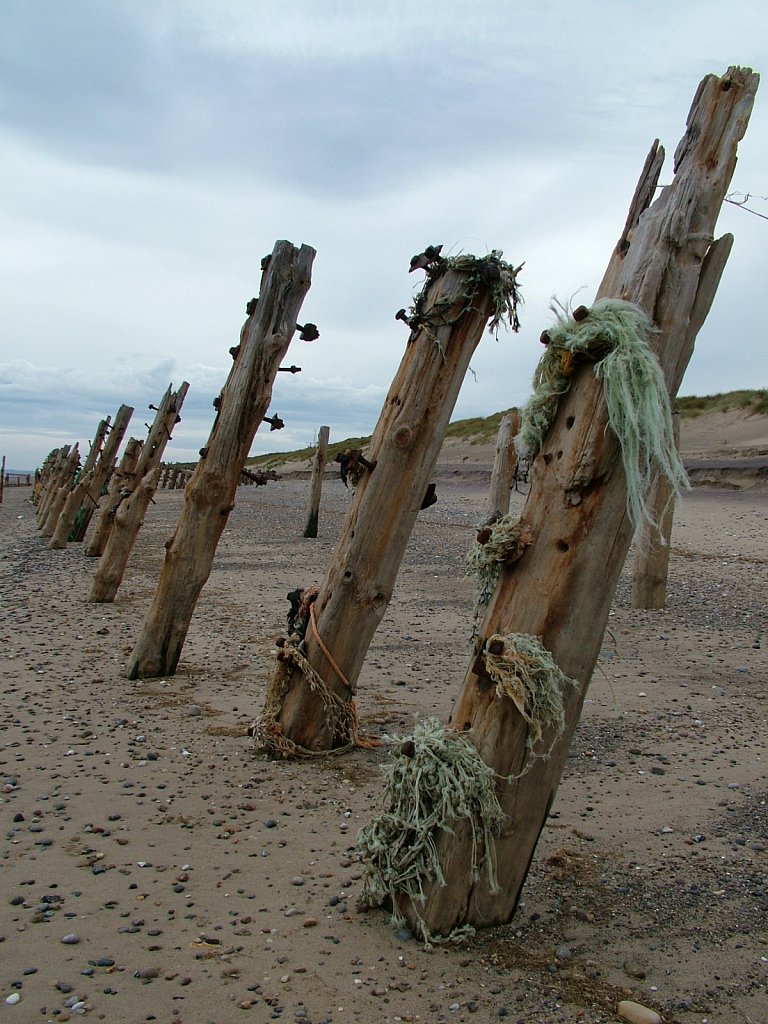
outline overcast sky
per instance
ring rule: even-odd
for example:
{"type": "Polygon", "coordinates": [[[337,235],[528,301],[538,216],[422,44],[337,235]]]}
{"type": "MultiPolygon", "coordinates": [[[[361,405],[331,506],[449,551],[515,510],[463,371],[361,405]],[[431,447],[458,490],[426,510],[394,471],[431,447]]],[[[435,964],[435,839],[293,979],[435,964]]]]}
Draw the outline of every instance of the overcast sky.
{"type": "MultiPolygon", "coordinates": [[[[226,380],[248,299],[258,291],[260,258],[281,238],[313,246],[318,254],[301,318],[319,324],[321,339],[310,345],[295,339],[285,361],[302,366],[302,374],[278,374],[271,409],[287,423],[281,433],[259,430],[252,452],[292,449],[312,442],[319,424],[329,424],[332,441],[372,431],[409,333],[393,314],[410,302],[424,275],[408,273],[410,257],[430,243],[481,256],[496,247],[514,265],[524,262],[522,332],[483,338],[453,418],[488,414],[526,401],[552,297],[590,302],[618,236],[647,151],[658,136],[669,154],[661,182],[671,180],[671,158],[700,78],[736,64],[768,72],[768,9],[754,0],[521,2],[514,0],[375,0],[1,0],[0,13],[0,451],[13,469],[35,468],[54,447],[79,440],[84,454],[100,420],[125,403],[137,407],[128,433],[144,437],[150,411],[170,383],[192,385],[166,459],[195,459],[214,418],[211,402],[226,380]]],[[[717,230],[735,233],[734,249],[680,393],[697,394],[768,385],[768,348],[762,306],[768,275],[768,222],[726,203],[717,230]]],[[[754,196],[751,207],[768,217],[768,84],[762,85],[731,188],[754,196]]]]}

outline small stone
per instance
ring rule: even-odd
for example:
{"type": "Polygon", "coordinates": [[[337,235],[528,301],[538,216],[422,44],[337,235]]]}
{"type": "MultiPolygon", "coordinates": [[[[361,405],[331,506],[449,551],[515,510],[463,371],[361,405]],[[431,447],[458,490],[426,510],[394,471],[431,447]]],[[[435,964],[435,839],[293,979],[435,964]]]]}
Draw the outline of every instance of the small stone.
{"type": "Polygon", "coordinates": [[[639,980],[645,980],[647,971],[639,964],[633,961],[626,961],[623,966],[625,972],[628,975],[639,980]]]}
{"type": "Polygon", "coordinates": [[[75,934],[68,934],[61,938],[61,943],[70,945],[78,944],[81,940],[79,936],[75,934]]]}
{"type": "Polygon", "coordinates": [[[295,886],[302,886],[306,883],[302,876],[296,876],[291,879],[291,884],[295,886]]]}
{"type": "Polygon", "coordinates": [[[572,950],[566,945],[562,945],[556,949],[555,953],[555,957],[560,960],[567,960],[572,958],[572,950]]]}
{"type": "Polygon", "coordinates": [[[159,973],[158,969],[154,967],[148,967],[137,970],[134,974],[134,977],[144,980],[150,980],[158,977],[159,973]]]}
{"type": "Polygon", "coordinates": [[[304,928],[309,928],[317,926],[318,920],[312,917],[304,918],[303,925],[304,928]]]}
{"type": "Polygon", "coordinates": [[[21,1000],[21,996],[19,992],[15,992],[6,997],[5,1002],[6,1005],[13,1005],[18,1004],[21,1000]]]}
{"type": "Polygon", "coordinates": [[[631,1024],[662,1024],[662,1019],[658,1013],[651,1009],[631,1000],[625,1000],[618,1003],[617,1009],[618,1015],[631,1024]]]}

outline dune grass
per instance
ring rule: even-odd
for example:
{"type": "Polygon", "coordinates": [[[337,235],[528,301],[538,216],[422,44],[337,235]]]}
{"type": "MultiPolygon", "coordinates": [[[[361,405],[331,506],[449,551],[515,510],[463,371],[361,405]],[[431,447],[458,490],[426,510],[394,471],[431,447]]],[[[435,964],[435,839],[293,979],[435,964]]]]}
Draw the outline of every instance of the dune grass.
{"type": "MultiPolygon", "coordinates": [[[[740,390],[709,396],[693,396],[677,397],[674,408],[685,418],[694,418],[706,413],[740,410],[749,415],[768,415],[768,388],[750,390],[740,390]]],[[[484,417],[475,417],[458,420],[449,425],[445,437],[475,445],[495,443],[501,420],[508,410],[503,410],[484,417]]],[[[265,470],[287,463],[311,462],[315,448],[311,446],[294,451],[271,453],[252,457],[247,460],[247,466],[265,470]]],[[[365,448],[370,442],[370,436],[348,438],[328,445],[328,460],[332,462],[336,454],[349,448],[365,448]]]]}

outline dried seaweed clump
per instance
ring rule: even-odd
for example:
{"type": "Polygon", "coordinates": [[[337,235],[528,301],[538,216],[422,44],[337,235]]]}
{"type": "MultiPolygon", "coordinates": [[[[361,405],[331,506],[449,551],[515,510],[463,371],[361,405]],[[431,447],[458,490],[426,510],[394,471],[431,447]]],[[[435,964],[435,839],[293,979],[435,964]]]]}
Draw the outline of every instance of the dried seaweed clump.
{"type": "Polygon", "coordinates": [[[385,905],[391,910],[393,922],[400,925],[406,922],[399,905],[404,901],[412,908],[422,939],[428,944],[441,941],[459,941],[473,932],[471,926],[458,927],[445,939],[431,935],[417,909],[425,903],[424,883],[435,882],[441,886],[446,885],[435,844],[441,831],[452,833],[455,823],[468,821],[472,835],[471,878],[477,880],[483,867],[487,872],[491,891],[498,891],[494,838],[503,820],[503,814],[496,795],[493,770],[483,761],[475,746],[463,735],[432,719],[416,726],[411,738],[393,737],[401,745],[400,752],[385,770],[384,810],[360,832],[358,841],[367,857],[367,872],[361,899],[364,906],[373,907],[385,905]]]}
{"type": "Polygon", "coordinates": [[[658,471],[667,478],[673,490],[688,485],[688,479],[674,441],[670,403],[663,372],[648,343],[655,329],[642,309],[634,304],[606,298],[595,303],[578,322],[563,307],[551,306],[557,321],[547,332],[549,345],[534,374],[534,394],[524,409],[517,445],[520,456],[534,458],[541,448],[556,413],[560,397],[569,390],[574,369],[580,357],[595,361],[595,375],[603,381],[609,423],[619,442],[628,491],[628,511],[635,529],[645,521],[655,524],[647,503],[647,496],[654,474],[658,471]]]}
{"type": "Polygon", "coordinates": [[[475,604],[475,616],[476,622],[487,606],[493,593],[504,566],[511,564],[519,559],[527,546],[531,544],[533,539],[532,533],[519,519],[508,514],[501,517],[478,532],[477,543],[470,551],[467,557],[467,573],[478,581],[478,591],[475,604]]]}
{"type": "Polygon", "coordinates": [[[563,673],[540,639],[529,634],[515,634],[505,635],[495,634],[487,639],[483,655],[486,673],[496,685],[497,696],[511,699],[528,726],[527,746],[531,753],[547,732],[554,731],[549,750],[536,756],[548,756],[554,744],[565,729],[563,691],[569,686],[578,687],[578,683],[563,673]]]}

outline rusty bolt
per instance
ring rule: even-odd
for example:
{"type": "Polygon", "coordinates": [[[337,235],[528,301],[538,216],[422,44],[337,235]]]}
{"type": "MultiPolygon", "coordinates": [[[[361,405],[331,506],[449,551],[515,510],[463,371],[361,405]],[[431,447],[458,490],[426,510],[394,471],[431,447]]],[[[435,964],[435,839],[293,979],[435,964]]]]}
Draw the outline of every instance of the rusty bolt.
{"type": "Polygon", "coordinates": [[[581,305],[573,311],[573,319],[578,322],[585,320],[588,316],[590,311],[585,305],[581,305]]]}
{"type": "Polygon", "coordinates": [[[504,642],[501,640],[493,640],[488,644],[487,649],[489,653],[496,656],[501,655],[504,651],[504,642]]]}
{"type": "Polygon", "coordinates": [[[543,345],[548,346],[551,342],[551,338],[548,332],[546,330],[541,333],[540,337],[540,341],[543,345]]]}
{"type": "Polygon", "coordinates": [[[415,755],[416,750],[414,742],[411,740],[406,740],[402,745],[400,749],[400,753],[406,757],[413,758],[415,755]]]}
{"type": "Polygon", "coordinates": [[[476,538],[478,544],[484,545],[489,541],[492,534],[492,530],[488,527],[484,527],[478,531],[476,538]]]}
{"type": "Polygon", "coordinates": [[[300,340],[307,342],[311,342],[317,340],[320,336],[319,331],[316,325],[308,322],[304,326],[297,324],[296,328],[300,333],[300,340]]]}

